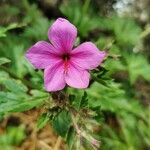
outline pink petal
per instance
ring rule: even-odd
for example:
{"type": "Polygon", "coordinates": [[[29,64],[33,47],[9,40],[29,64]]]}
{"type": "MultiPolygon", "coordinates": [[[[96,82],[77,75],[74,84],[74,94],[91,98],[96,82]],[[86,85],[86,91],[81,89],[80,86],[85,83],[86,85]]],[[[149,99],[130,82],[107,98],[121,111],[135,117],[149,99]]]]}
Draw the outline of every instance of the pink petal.
{"type": "Polygon", "coordinates": [[[87,88],[89,84],[90,73],[89,75],[88,71],[84,70],[83,70],[77,66],[73,65],[75,64],[70,63],[65,77],[65,80],[68,85],[75,88],[87,88]]]}
{"type": "Polygon", "coordinates": [[[70,52],[68,51],[72,50],[73,45],[75,41],[77,35],[77,31],[76,27],[67,20],[62,18],[58,18],[52,25],[49,29],[48,34],[49,39],[54,46],[57,50],[63,53],[66,52],[70,52]]]}
{"type": "Polygon", "coordinates": [[[95,68],[99,65],[101,64],[101,63],[104,59],[106,55],[107,54],[103,51],[101,51],[91,42],[86,42],[80,45],[71,52],[71,61],[77,65],[84,69],[89,69],[91,70],[95,68]]]}
{"type": "Polygon", "coordinates": [[[29,49],[26,54],[26,58],[30,61],[33,66],[38,69],[43,69],[50,65],[53,65],[62,60],[60,58],[55,52],[55,48],[52,45],[47,42],[43,41],[40,41],[38,42],[29,49]]]}
{"type": "Polygon", "coordinates": [[[58,63],[52,67],[49,67],[44,70],[44,81],[45,87],[47,91],[57,91],[62,90],[65,86],[66,84],[64,76],[64,69],[63,62],[59,63],[58,63]]]}

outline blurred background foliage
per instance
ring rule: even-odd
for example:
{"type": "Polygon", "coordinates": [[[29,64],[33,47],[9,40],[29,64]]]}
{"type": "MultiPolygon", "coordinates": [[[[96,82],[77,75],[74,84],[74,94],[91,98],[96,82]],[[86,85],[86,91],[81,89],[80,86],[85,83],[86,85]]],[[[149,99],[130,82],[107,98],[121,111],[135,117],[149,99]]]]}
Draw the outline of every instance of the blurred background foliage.
{"type": "MultiPolygon", "coordinates": [[[[20,112],[29,110],[33,108],[41,106],[48,98],[48,94],[44,92],[43,83],[43,71],[34,70],[24,57],[25,52],[31,45],[39,40],[47,40],[47,31],[52,22],[59,17],[65,17],[77,27],[78,31],[77,45],[81,42],[88,41],[92,41],[97,45],[99,49],[108,51],[108,57],[103,64],[102,68],[96,70],[92,74],[96,81],[92,80],[90,88],[86,90],[88,99],[88,107],[92,109],[100,108],[101,113],[100,122],[100,129],[96,131],[101,142],[101,150],[148,150],[150,147],[150,111],[149,107],[150,101],[150,66],[149,62],[150,58],[150,20],[149,15],[150,7],[149,0],[131,0],[82,0],[22,0],[2,0],[0,3],[0,117],[2,122],[14,112],[20,112]]],[[[25,132],[26,128],[22,123],[15,127],[4,127],[4,132],[0,133],[0,144],[6,149],[12,149],[23,142],[27,137],[25,132]]],[[[79,91],[71,88],[70,92],[73,94],[79,91]]]]}

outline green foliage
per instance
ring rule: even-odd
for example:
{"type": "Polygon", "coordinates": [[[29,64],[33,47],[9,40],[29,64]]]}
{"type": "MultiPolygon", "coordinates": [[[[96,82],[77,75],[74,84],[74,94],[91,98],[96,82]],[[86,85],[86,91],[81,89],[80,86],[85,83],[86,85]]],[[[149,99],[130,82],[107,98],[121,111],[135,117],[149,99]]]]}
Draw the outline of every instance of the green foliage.
{"type": "Polygon", "coordinates": [[[126,62],[127,63],[126,66],[127,70],[129,74],[129,77],[130,81],[132,84],[135,83],[136,79],[140,76],[142,76],[145,80],[150,81],[150,66],[146,60],[142,55],[135,55],[131,54],[133,55],[126,54],[125,56],[126,62]]]}
{"type": "MultiPolygon", "coordinates": [[[[79,36],[75,44],[77,46],[80,42],[85,40],[94,41],[99,49],[103,50],[107,50],[108,56],[102,65],[96,69],[90,72],[91,76],[91,80],[89,88],[84,90],[80,90],[69,88],[62,91],[63,95],[60,99],[52,100],[51,94],[44,92],[43,83],[43,72],[34,70],[32,66],[28,63],[24,56],[27,49],[33,44],[38,41],[47,39],[47,31],[53,20],[48,18],[42,14],[41,10],[34,4],[29,4],[27,0],[24,0],[16,6],[11,8],[9,14],[13,14],[10,16],[18,15],[24,10],[20,23],[12,23],[6,27],[0,27],[0,35],[1,39],[0,44],[0,117],[16,112],[23,112],[36,107],[42,107],[44,104],[46,112],[40,115],[37,121],[37,125],[38,129],[42,129],[46,124],[51,123],[58,135],[62,136],[68,145],[68,149],[73,150],[80,147],[83,143],[89,150],[93,145],[93,139],[101,139],[101,149],[106,150],[137,150],[141,150],[145,147],[150,147],[149,139],[150,135],[149,109],[142,104],[144,100],[139,100],[138,93],[134,87],[140,77],[146,82],[150,82],[150,66],[145,56],[139,51],[136,55],[133,51],[135,47],[139,49],[138,45],[142,43],[143,32],[141,28],[132,18],[126,17],[121,17],[114,13],[103,17],[96,12],[89,0],[82,2],[78,0],[67,1],[61,4],[60,9],[64,16],[78,28],[79,36]],[[95,134],[92,127],[97,127],[101,129],[95,134]],[[125,75],[117,77],[118,73],[125,75]],[[19,32],[15,29],[21,29],[19,32]],[[8,31],[13,29],[13,32],[8,31]]],[[[21,127],[9,129],[5,134],[0,136],[0,144],[6,149],[12,149],[12,145],[20,144],[25,138],[24,129],[21,127]]],[[[144,32],[144,36],[149,34],[144,32]]],[[[8,11],[7,7],[4,11],[8,11]]]]}
{"type": "MultiPolygon", "coordinates": [[[[109,88],[102,86],[104,85],[97,84],[93,84],[91,88],[89,89],[88,89],[87,93],[89,93],[89,100],[90,106],[95,108],[99,106],[101,106],[101,110],[105,112],[109,112],[111,116],[111,114],[113,114],[114,124],[116,123],[115,118],[117,119],[117,123],[119,120],[119,125],[118,122],[115,126],[120,129],[116,131],[112,127],[104,123],[102,126],[104,128],[100,134],[101,138],[104,143],[105,144],[102,144],[103,149],[117,149],[119,150],[121,146],[123,150],[124,149],[128,149],[131,148],[136,150],[137,149],[144,143],[146,143],[146,140],[141,140],[141,132],[143,133],[141,126],[140,128],[139,118],[141,123],[145,125],[145,130],[149,131],[149,122],[147,119],[149,112],[148,110],[144,110],[144,109],[137,100],[133,100],[129,98],[123,90],[119,89],[119,85],[112,83],[111,87],[109,88]],[[132,135],[136,132],[136,134],[133,139],[132,135]],[[93,104],[93,98],[95,102],[93,104]]],[[[146,133],[143,137],[147,137],[146,133]]]]}
{"type": "Polygon", "coordinates": [[[26,29],[24,33],[24,35],[27,39],[28,38],[34,41],[41,40],[46,40],[47,38],[47,32],[49,27],[51,23],[45,18],[44,17],[42,18],[37,18],[37,19],[33,24],[33,25],[27,28],[26,29]],[[32,36],[32,39],[31,38],[32,36]]]}
{"type": "MultiPolygon", "coordinates": [[[[17,24],[19,23],[13,23],[9,25],[7,26],[9,27],[1,27],[0,30],[0,36],[6,36],[6,32],[7,32],[12,29],[19,28],[24,28],[23,33],[22,33],[18,35],[14,32],[12,33],[7,33],[7,37],[2,39],[0,45],[0,56],[2,56],[2,58],[0,58],[0,64],[3,66],[0,66],[0,88],[2,89],[0,92],[0,115],[8,114],[9,113],[13,112],[26,111],[35,107],[37,107],[41,105],[46,101],[48,97],[48,93],[42,92],[41,90],[43,87],[41,84],[42,77],[41,79],[42,74],[41,72],[37,73],[37,76],[34,76],[31,80],[32,82],[28,81],[25,76],[30,72],[30,76],[36,73],[26,60],[24,56],[25,50],[30,44],[31,43],[31,39],[34,40],[32,41],[37,40],[41,37],[41,38],[48,37],[44,34],[46,34],[46,30],[48,29],[49,24],[47,19],[43,17],[42,20],[40,17],[42,17],[42,13],[35,6],[35,5],[30,6],[27,1],[23,1],[26,13],[26,15],[23,19],[22,17],[23,23],[17,24]],[[37,85],[37,83],[40,90],[40,91],[34,90],[37,85]],[[29,28],[24,27],[25,24],[31,24],[29,28]],[[35,33],[35,29],[39,31],[35,33]],[[7,64],[6,63],[10,62],[11,60],[11,63],[7,64]],[[31,13],[34,11],[34,14],[31,13]],[[39,17],[36,16],[39,14],[39,17]],[[31,92],[30,88],[32,88],[31,92]]],[[[18,11],[20,11],[21,7],[18,7],[18,11]]]]}
{"type": "Polygon", "coordinates": [[[17,127],[9,127],[7,128],[7,132],[5,134],[1,135],[0,134],[0,139],[1,149],[9,150],[13,150],[15,148],[11,147],[14,145],[18,145],[21,144],[26,137],[25,131],[25,127],[24,126],[21,126],[17,127]]]}
{"type": "Polygon", "coordinates": [[[57,133],[61,136],[65,138],[70,127],[71,123],[71,118],[69,112],[68,112],[64,110],[60,112],[54,117],[54,120],[53,118],[52,122],[53,127],[57,133]]]}
{"type": "Polygon", "coordinates": [[[88,96],[86,92],[84,92],[84,96],[83,94],[80,104],[80,108],[84,108],[88,107],[88,96]]]}
{"type": "Polygon", "coordinates": [[[0,84],[5,86],[6,89],[11,92],[15,93],[19,93],[21,96],[22,94],[27,92],[27,87],[23,84],[22,84],[20,80],[15,80],[8,77],[2,77],[0,80],[0,84]]]}
{"type": "Polygon", "coordinates": [[[14,79],[9,76],[6,72],[2,71],[0,71],[0,84],[2,87],[3,91],[0,91],[0,115],[3,115],[11,112],[15,112],[26,111],[35,107],[37,107],[41,105],[46,101],[48,96],[47,93],[35,96],[34,95],[32,96],[27,94],[28,90],[27,86],[26,86],[19,80],[14,79]]]}
{"type": "Polygon", "coordinates": [[[122,46],[125,47],[125,46],[129,47],[130,45],[134,46],[132,45],[138,44],[136,43],[141,41],[140,40],[141,29],[138,25],[134,20],[130,18],[116,16],[115,14],[109,17],[100,17],[99,20],[101,22],[99,27],[103,30],[106,31],[110,31],[111,33],[111,37],[112,35],[114,39],[117,42],[118,46],[122,46]]]}
{"type": "Polygon", "coordinates": [[[7,92],[2,92],[0,93],[0,97],[3,101],[2,102],[1,100],[0,107],[0,115],[6,114],[12,112],[21,112],[29,110],[35,107],[41,106],[44,102],[46,97],[38,97],[34,98],[24,97],[22,99],[22,96],[16,96],[16,94],[12,94],[7,92]],[[8,100],[6,101],[3,100],[8,100]]]}
{"type": "Polygon", "coordinates": [[[6,58],[2,58],[4,57],[0,58],[0,65],[2,65],[10,62],[10,60],[6,58]]]}
{"type": "Polygon", "coordinates": [[[71,150],[73,149],[75,143],[76,137],[77,139],[75,130],[72,126],[68,131],[66,139],[66,141],[68,145],[68,149],[71,150]]]}
{"type": "Polygon", "coordinates": [[[46,123],[47,124],[49,120],[49,116],[45,113],[43,114],[38,118],[37,123],[37,128],[39,129],[43,129],[41,128],[45,127],[46,123]]]}
{"type": "Polygon", "coordinates": [[[0,37],[6,37],[6,32],[13,29],[22,27],[23,26],[25,25],[23,24],[11,23],[13,24],[11,24],[6,27],[0,26],[0,37]]]}
{"type": "Polygon", "coordinates": [[[68,89],[69,94],[70,92],[69,99],[70,103],[75,109],[79,110],[83,108],[87,108],[88,106],[88,100],[87,93],[86,92],[82,90],[78,91],[70,89],[68,89]],[[79,93],[76,95],[73,93],[75,92],[79,93]]]}
{"type": "Polygon", "coordinates": [[[73,1],[68,1],[67,5],[66,3],[65,3],[61,5],[60,9],[63,14],[68,17],[68,18],[77,28],[80,35],[80,36],[85,37],[87,37],[88,33],[94,29],[98,28],[99,24],[98,18],[93,15],[92,12],[94,10],[89,10],[92,8],[89,8],[90,4],[90,0],[86,0],[84,4],[80,3],[82,2],[78,0],[71,0],[73,1]],[[87,13],[90,12],[92,13],[87,13]]]}
{"type": "Polygon", "coordinates": [[[139,41],[140,37],[141,30],[140,28],[134,21],[129,18],[120,18],[115,16],[111,18],[112,20],[108,22],[110,26],[114,31],[116,38],[117,42],[123,45],[128,45],[132,44],[131,45],[135,44],[139,41]]]}

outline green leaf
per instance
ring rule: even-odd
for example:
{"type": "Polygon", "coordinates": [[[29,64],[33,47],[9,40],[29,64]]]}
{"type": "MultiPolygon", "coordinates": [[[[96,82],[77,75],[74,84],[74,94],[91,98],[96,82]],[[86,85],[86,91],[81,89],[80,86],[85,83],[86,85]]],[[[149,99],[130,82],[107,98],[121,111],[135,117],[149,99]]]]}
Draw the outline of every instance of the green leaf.
{"type": "Polygon", "coordinates": [[[1,78],[0,80],[0,84],[4,85],[6,88],[7,89],[10,91],[14,93],[18,93],[21,94],[26,93],[28,89],[27,88],[20,80],[16,80],[9,78],[1,78]]]}
{"type": "Polygon", "coordinates": [[[150,81],[150,63],[149,65],[145,57],[144,59],[144,56],[140,55],[133,55],[135,54],[130,55],[126,53],[125,56],[126,61],[127,65],[127,68],[126,68],[129,74],[129,78],[132,85],[140,75],[141,76],[145,79],[145,80],[150,81]]]}
{"type": "Polygon", "coordinates": [[[25,59],[25,51],[24,53],[25,47],[23,43],[20,44],[14,43],[14,45],[9,45],[12,46],[11,49],[12,52],[10,53],[12,53],[11,60],[14,62],[11,68],[13,72],[15,72],[16,75],[21,78],[27,73],[28,69],[29,69],[32,67],[28,65],[30,64],[26,62],[28,61],[25,59]]]}
{"type": "Polygon", "coordinates": [[[52,22],[49,22],[47,18],[41,17],[39,18],[37,17],[36,21],[30,26],[27,28],[26,29],[24,33],[22,34],[27,38],[29,38],[36,41],[39,40],[45,40],[47,39],[47,35],[46,37],[48,29],[52,22]]]}
{"type": "Polygon", "coordinates": [[[76,97],[75,95],[71,94],[69,94],[69,101],[71,105],[72,105],[76,97]]]}
{"type": "Polygon", "coordinates": [[[84,108],[88,106],[88,99],[87,92],[84,92],[84,96],[83,94],[80,104],[80,108],[84,108]]]}
{"type": "Polygon", "coordinates": [[[37,123],[37,128],[39,129],[43,129],[41,128],[45,127],[49,120],[49,118],[47,114],[48,113],[45,113],[43,114],[38,118],[37,123]]]}
{"type": "Polygon", "coordinates": [[[58,134],[64,138],[65,138],[67,134],[71,124],[71,118],[69,112],[68,112],[64,110],[60,112],[56,115],[52,121],[52,123],[53,127],[58,134]]]}
{"type": "Polygon", "coordinates": [[[75,142],[76,137],[76,133],[73,127],[71,127],[68,132],[67,135],[66,141],[68,145],[68,149],[70,150],[74,150],[73,149],[75,142]]]}
{"type": "Polygon", "coordinates": [[[6,32],[9,30],[16,29],[14,28],[19,28],[25,26],[25,24],[12,23],[11,25],[10,23],[10,25],[6,27],[0,26],[0,37],[5,37],[6,36],[6,32]]]}
{"type": "Polygon", "coordinates": [[[0,65],[2,65],[10,62],[10,60],[8,58],[0,57],[0,65]]]}
{"type": "Polygon", "coordinates": [[[49,94],[45,91],[35,90],[36,89],[30,91],[30,93],[31,93],[33,97],[43,97],[48,95],[49,94]]]}
{"type": "Polygon", "coordinates": [[[0,91],[0,104],[3,103],[4,103],[10,100],[13,101],[18,99],[18,95],[14,94],[16,93],[6,92],[0,91]]]}
{"type": "Polygon", "coordinates": [[[21,126],[17,127],[8,127],[6,133],[2,135],[0,135],[0,144],[4,146],[4,147],[7,146],[17,145],[21,144],[21,143],[26,137],[25,133],[25,129],[24,126],[21,126]]]}
{"type": "Polygon", "coordinates": [[[29,110],[35,107],[37,107],[43,104],[47,99],[47,97],[41,97],[33,98],[33,99],[28,97],[27,99],[18,99],[13,101],[10,99],[5,102],[0,104],[0,114],[5,114],[11,112],[21,112],[29,110]]]}
{"type": "Polygon", "coordinates": [[[140,25],[139,27],[134,20],[130,18],[125,17],[121,17],[114,15],[108,18],[100,17],[100,19],[101,25],[100,23],[101,28],[103,28],[107,30],[111,30],[111,32],[114,32],[115,36],[116,41],[117,39],[118,45],[124,45],[122,46],[129,45],[133,45],[138,43],[136,42],[139,42],[141,31],[140,25]]]}
{"type": "Polygon", "coordinates": [[[126,66],[121,62],[121,58],[116,59],[112,59],[108,58],[105,62],[104,66],[105,64],[105,69],[106,67],[109,71],[109,73],[110,75],[116,73],[118,71],[125,71],[126,70],[126,66]]]}
{"type": "Polygon", "coordinates": [[[87,103],[88,100],[86,98],[86,92],[83,90],[79,90],[81,91],[74,89],[70,88],[70,90],[68,87],[68,92],[70,93],[69,96],[69,100],[71,105],[78,110],[82,107],[85,107],[87,103]]]}
{"type": "Polygon", "coordinates": [[[86,0],[83,6],[81,2],[82,1],[76,0],[71,0],[73,1],[69,1],[66,3],[62,3],[62,5],[60,7],[61,12],[66,16],[67,16],[70,21],[78,28],[79,33],[82,37],[86,37],[90,31],[91,31],[99,27],[100,22],[99,21],[99,17],[96,17],[98,16],[92,14],[91,11],[92,13],[92,8],[88,6],[90,6],[90,0],[86,0]]]}
{"type": "Polygon", "coordinates": [[[108,77],[105,75],[103,75],[103,71],[101,75],[101,72],[91,72],[92,79],[100,84],[102,84],[102,85],[107,87],[110,88],[110,85],[113,80],[112,79],[112,78],[108,77]]]}

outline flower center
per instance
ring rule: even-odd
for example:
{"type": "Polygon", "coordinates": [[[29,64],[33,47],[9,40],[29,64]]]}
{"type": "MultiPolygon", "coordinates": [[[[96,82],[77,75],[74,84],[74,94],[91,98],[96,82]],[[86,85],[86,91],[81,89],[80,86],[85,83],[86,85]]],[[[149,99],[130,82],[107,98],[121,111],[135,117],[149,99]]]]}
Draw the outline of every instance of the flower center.
{"type": "Polygon", "coordinates": [[[70,59],[70,55],[66,53],[67,54],[63,54],[62,57],[62,58],[64,61],[68,61],[70,59]]]}
{"type": "Polygon", "coordinates": [[[67,53],[66,53],[62,55],[62,58],[64,62],[64,73],[66,74],[68,70],[69,64],[69,62],[68,62],[70,58],[70,55],[67,53]]]}

